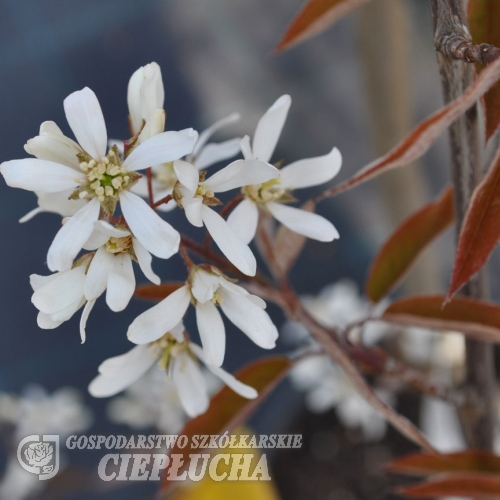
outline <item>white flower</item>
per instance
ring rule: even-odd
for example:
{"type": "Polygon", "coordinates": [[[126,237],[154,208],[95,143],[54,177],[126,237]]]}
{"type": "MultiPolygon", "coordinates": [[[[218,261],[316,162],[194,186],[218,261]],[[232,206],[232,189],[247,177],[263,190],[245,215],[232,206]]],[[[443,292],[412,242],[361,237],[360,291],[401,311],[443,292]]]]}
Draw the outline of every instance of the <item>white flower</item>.
{"type": "MultiPolygon", "coordinates": [[[[238,160],[232,163],[205,180],[194,165],[182,160],[177,160],[172,164],[178,181],[173,193],[174,198],[183,209],[189,222],[197,227],[205,226],[219,248],[233,265],[244,273],[251,276],[255,275],[256,269],[256,260],[247,244],[242,241],[224,219],[208,206],[221,204],[215,197],[216,193],[226,192],[239,187],[268,181],[278,176],[279,172],[276,168],[268,164],[257,161],[250,161],[238,160]]],[[[247,224],[252,222],[241,220],[241,224],[247,224]]]]}
{"type": "MultiPolygon", "coordinates": [[[[258,219],[258,208],[262,209],[293,231],[320,241],[331,241],[339,237],[337,230],[329,221],[318,215],[283,204],[295,200],[289,193],[293,190],[322,184],[332,179],[341,168],[341,154],[335,147],[328,155],[297,161],[279,170],[279,177],[271,181],[250,186],[244,187],[242,191],[245,198],[233,211],[228,218],[228,223],[243,241],[249,243],[255,235],[258,219]]],[[[243,139],[241,144],[243,155],[247,161],[257,160],[265,164],[269,162],[281,133],[291,102],[290,96],[284,95],[277,100],[261,118],[256,128],[252,146],[248,135],[243,139]]]]}
{"type": "Polygon", "coordinates": [[[144,246],[125,227],[114,227],[103,220],[94,222],[94,231],[83,247],[87,250],[97,250],[92,254],[85,254],[70,271],[59,272],[47,277],[31,275],[31,283],[34,290],[32,301],[39,310],[38,325],[45,329],[55,328],[68,319],[86,303],[80,322],[80,332],[83,344],[86,337],[85,329],[88,317],[97,299],[106,291],[106,301],[111,310],[115,312],[123,311],[134,294],[136,282],[131,260],[136,260],[147,278],[155,284],[160,284],[160,279],[153,271],[151,265],[152,257],[144,246]]]}
{"type": "MultiPolygon", "coordinates": [[[[291,371],[291,378],[294,385],[301,391],[306,392],[306,406],[315,413],[323,413],[334,407],[339,419],[343,425],[349,428],[359,428],[363,433],[364,438],[369,441],[377,441],[385,435],[387,425],[385,421],[358,393],[343,374],[335,367],[327,356],[311,356],[299,362],[291,371]]],[[[387,402],[391,398],[386,391],[376,390],[378,396],[387,402]]]]}
{"type": "MultiPolygon", "coordinates": [[[[73,388],[62,388],[49,395],[42,387],[34,385],[27,388],[21,396],[10,396],[11,401],[10,420],[4,415],[3,421],[6,421],[16,426],[15,437],[19,439],[31,434],[59,434],[63,440],[73,433],[86,430],[92,422],[92,412],[83,405],[81,394],[73,388]]],[[[2,402],[6,395],[0,397],[2,402]]]]}
{"type": "MultiPolygon", "coordinates": [[[[207,129],[201,132],[199,138],[194,147],[193,152],[186,157],[185,160],[195,166],[198,170],[202,170],[211,166],[216,163],[233,157],[240,153],[240,138],[236,138],[225,141],[221,143],[207,143],[211,136],[220,129],[239,120],[239,116],[236,112],[215,123],[207,129]]],[[[158,201],[173,193],[173,189],[178,179],[173,167],[173,162],[152,166],[152,173],[153,175],[152,184],[154,196],[154,200],[158,201]]],[[[146,199],[149,195],[147,179],[143,177],[133,186],[132,191],[146,199]]],[[[169,202],[159,205],[157,210],[164,211],[169,211],[173,209],[177,206],[175,200],[170,200],[169,202]]]]}
{"type": "Polygon", "coordinates": [[[147,344],[160,338],[178,324],[184,316],[191,302],[195,305],[197,323],[206,362],[211,365],[221,366],[225,352],[225,328],[217,306],[221,308],[227,318],[261,348],[270,349],[275,347],[278,331],[269,316],[264,310],[266,306],[265,302],[257,296],[251,295],[244,289],[229,281],[215,268],[205,269],[194,267],[186,284],[168,296],[158,304],[138,316],[129,327],[127,335],[131,341],[137,344],[147,344]]]}
{"type": "MultiPolygon", "coordinates": [[[[172,328],[169,334],[165,335],[157,341],[149,344],[136,346],[126,354],[109,359],[102,363],[99,368],[100,374],[89,384],[89,393],[95,397],[107,397],[119,393],[141,377],[156,363],[165,370],[175,385],[183,408],[190,417],[194,417],[203,413],[207,410],[209,403],[209,396],[202,370],[196,358],[205,363],[202,349],[195,344],[185,342],[182,335],[184,329],[182,323],[172,328]]],[[[232,389],[242,396],[251,399],[257,397],[257,392],[251,387],[239,382],[236,378],[220,368],[206,364],[206,367],[232,389]]]]}
{"type": "Polygon", "coordinates": [[[49,250],[47,258],[48,266],[52,271],[65,271],[70,269],[74,259],[92,233],[94,221],[98,220],[101,207],[108,213],[112,214],[118,201],[128,225],[138,240],[153,254],[161,258],[168,258],[177,252],[180,239],[178,232],[162,219],[138,196],[128,191],[140,175],[135,172],[156,164],[175,160],[191,152],[197,139],[197,133],[190,128],[179,132],[163,132],[148,139],[134,149],[123,162],[116,148],[111,148],[107,154],[107,132],[100,105],[94,93],[86,88],[69,95],[64,102],[66,117],[79,145],[67,138],[52,134],[36,137],[29,148],[38,158],[6,161],[0,167],[8,186],[39,192],[54,193],[73,189],[73,198],[88,201],[59,230],[49,250]]]}
{"type": "Polygon", "coordinates": [[[94,223],[95,231],[84,247],[88,250],[97,250],[88,269],[84,290],[85,296],[88,301],[95,300],[106,290],[106,301],[111,310],[117,312],[123,310],[128,304],[135,290],[135,279],[132,264],[132,259],[136,260],[144,274],[150,281],[156,284],[160,284],[160,279],[153,271],[151,266],[152,258],[149,252],[131,232],[125,228],[119,226],[115,227],[104,221],[97,221],[94,223]]]}

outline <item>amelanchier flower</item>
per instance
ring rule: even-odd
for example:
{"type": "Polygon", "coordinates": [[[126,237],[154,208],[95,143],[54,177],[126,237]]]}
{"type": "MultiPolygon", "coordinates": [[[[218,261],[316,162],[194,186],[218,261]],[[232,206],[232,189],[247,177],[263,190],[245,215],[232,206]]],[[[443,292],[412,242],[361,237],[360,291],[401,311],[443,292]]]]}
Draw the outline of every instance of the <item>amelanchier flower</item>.
{"type": "MultiPolygon", "coordinates": [[[[240,153],[240,138],[235,138],[219,143],[207,143],[211,136],[219,130],[239,120],[239,114],[234,113],[214,123],[214,124],[207,129],[201,132],[192,152],[183,159],[195,166],[200,171],[211,166],[216,163],[229,159],[240,153]]],[[[154,196],[154,200],[158,201],[172,194],[174,187],[178,180],[173,167],[173,162],[169,162],[153,166],[152,171],[153,176],[152,183],[154,196]]],[[[147,199],[149,195],[147,179],[143,177],[133,186],[132,191],[147,199]]],[[[177,204],[173,199],[156,207],[161,211],[169,211],[175,208],[177,204]]]]}
{"type": "Polygon", "coordinates": [[[59,272],[47,277],[36,275],[31,275],[31,283],[34,290],[32,301],[39,310],[38,325],[45,329],[55,328],[68,319],[85,304],[80,323],[80,332],[83,344],[86,337],[85,328],[88,317],[97,299],[106,291],[106,301],[111,310],[115,312],[123,311],[134,294],[136,282],[131,260],[136,260],[147,278],[155,284],[160,284],[160,279],[151,268],[152,257],[144,246],[124,227],[115,227],[104,221],[94,221],[94,231],[83,247],[87,250],[94,250],[95,253],[87,254],[77,261],[70,271],[59,272]]]}
{"type": "Polygon", "coordinates": [[[48,193],[56,193],[73,189],[72,199],[88,201],[60,229],[49,249],[47,260],[49,269],[53,271],[70,270],[74,259],[92,233],[94,221],[98,220],[101,210],[112,216],[118,201],[128,225],[138,240],[153,254],[161,258],[168,258],[178,251],[180,236],[167,222],[162,219],[139,197],[128,191],[139,177],[136,172],[156,164],[174,160],[184,156],[192,151],[199,135],[194,130],[188,129],[178,132],[164,132],[153,136],[139,145],[123,160],[115,146],[107,152],[107,132],[101,108],[95,95],[88,87],[65,98],[64,105],[67,120],[78,142],[53,134],[37,137],[31,147],[38,159],[9,160],[0,166],[0,170],[9,186],[48,193]]]}
{"type": "Polygon", "coordinates": [[[224,358],[225,350],[225,327],[217,307],[221,308],[227,318],[256,344],[265,349],[271,349],[275,347],[278,331],[265,310],[266,304],[262,299],[249,293],[229,280],[217,268],[204,265],[192,268],[186,284],[171,294],[158,304],[138,316],[129,327],[127,335],[131,341],[137,344],[146,344],[156,341],[173,328],[181,321],[191,302],[195,307],[197,324],[203,348],[205,362],[212,366],[221,366],[224,358]]]}
{"type": "MultiPolygon", "coordinates": [[[[190,417],[194,417],[203,413],[207,410],[209,403],[209,395],[202,369],[196,358],[202,362],[206,363],[202,350],[198,345],[185,341],[183,337],[184,326],[180,323],[174,327],[171,331],[152,343],[137,346],[127,353],[104,361],[99,368],[100,374],[89,384],[89,393],[95,397],[105,397],[112,396],[122,391],[144,375],[155,364],[164,369],[175,385],[183,408],[190,417]]],[[[257,397],[257,391],[253,388],[240,382],[233,376],[221,368],[206,364],[206,367],[232,389],[243,397],[250,399],[257,397]]]]}
{"type": "MultiPolygon", "coordinates": [[[[215,196],[216,193],[226,192],[233,189],[261,182],[266,182],[277,177],[279,173],[277,169],[271,165],[258,161],[246,160],[236,160],[210,177],[206,181],[204,172],[200,173],[194,165],[182,160],[175,160],[172,165],[178,181],[173,191],[173,196],[179,206],[183,208],[190,223],[198,227],[205,225],[214,241],[231,263],[244,273],[251,276],[255,275],[256,269],[255,257],[245,242],[240,239],[224,219],[209,206],[222,204],[215,196]]],[[[241,221],[242,225],[248,222],[241,221]]]]}
{"type": "MultiPolygon", "coordinates": [[[[321,241],[331,241],[339,237],[337,230],[329,221],[319,215],[286,205],[295,200],[291,194],[293,190],[322,184],[330,180],[339,172],[341,165],[341,155],[336,147],[328,155],[297,161],[279,169],[279,176],[266,182],[243,187],[242,192],[245,198],[232,212],[228,218],[228,223],[244,242],[249,243],[255,235],[258,221],[258,208],[262,209],[291,230],[307,237],[321,241]]],[[[261,118],[256,128],[252,146],[248,135],[243,139],[241,145],[244,158],[253,162],[258,161],[266,165],[270,161],[283,127],[291,102],[290,96],[284,95],[277,100],[261,118]]]]}

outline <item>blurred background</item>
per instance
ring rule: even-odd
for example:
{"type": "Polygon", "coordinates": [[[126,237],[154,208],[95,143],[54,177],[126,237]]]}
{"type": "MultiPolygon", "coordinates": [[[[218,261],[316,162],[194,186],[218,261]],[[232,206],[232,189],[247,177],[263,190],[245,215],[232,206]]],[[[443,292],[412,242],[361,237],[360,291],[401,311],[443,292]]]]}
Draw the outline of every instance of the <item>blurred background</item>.
{"type": "MultiPolygon", "coordinates": [[[[70,136],[61,103],[67,95],[88,85],[100,99],[110,138],[128,138],[126,94],[129,77],[137,68],[154,60],[162,67],[168,130],[177,130],[191,126],[199,130],[236,110],[243,119],[218,140],[252,133],[259,118],[281,94],[291,94],[293,104],[274,158],[290,161],[326,154],[335,145],[343,154],[343,167],[335,183],[347,178],[399,141],[417,122],[441,106],[440,84],[432,39],[432,24],[427,3],[416,0],[378,0],[345,18],[322,35],[278,56],[272,52],[301,4],[301,0],[71,0],[0,0],[0,161],[23,158],[25,141],[37,134],[41,122],[52,119],[70,136]]],[[[125,333],[130,322],[151,304],[133,301],[123,313],[114,314],[99,300],[89,320],[86,344],[80,345],[78,314],[55,330],[45,331],[37,327],[29,274],[48,274],[45,255],[61,221],[55,214],[42,214],[22,225],[17,220],[37,205],[34,194],[6,187],[0,179],[0,277],[0,392],[40,402],[63,387],[71,386],[81,393],[61,396],[83,420],[74,421],[74,429],[85,429],[86,434],[137,433],[132,427],[110,421],[108,401],[91,399],[86,389],[102,360],[130,349],[125,333]]],[[[344,500],[389,498],[389,479],[376,468],[393,455],[412,449],[395,431],[367,441],[358,422],[349,428],[331,407],[317,415],[304,405],[303,397],[286,380],[251,421],[252,428],[259,433],[286,432],[305,433],[304,448],[275,454],[271,459],[278,494],[284,499],[327,499],[344,500]]],[[[327,285],[349,278],[361,291],[371,258],[397,222],[440,192],[448,180],[447,142],[445,136],[424,158],[419,168],[409,167],[322,203],[317,210],[335,224],[342,238],[330,244],[309,241],[292,274],[292,283],[301,294],[315,295],[327,285]]],[[[445,289],[451,264],[453,235],[449,234],[426,255],[404,285],[404,292],[439,292],[445,289]]],[[[24,498],[152,498],[157,484],[123,485],[100,492],[77,480],[61,483],[55,491],[28,493],[24,498]]],[[[231,371],[265,354],[238,331],[229,331],[225,367],[231,371]]],[[[78,451],[65,457],[70,471],[93,470],[94,477],[100,452],[78,451]]],[[[156,263],[155,268],[164,279],[184,279],[184,268],[179,258],[156,263]]],[[[3,430],[0,475],[8,470],[12,432],[3,430]]],[[[189,229],[179,209],[167,215],[173,226],[199,239],[202,233],[189,229]]],[[[418,400],[402,394],[398,403],[414,420],[419,416],[418,400]]],[[[0,418],[19,403],[0,398],[0,418]]],[[[278,327],[285,322],[280,312],[271,306],[270,311],[278,327]]],[[[286,353],[291,346],[285,335],[277,349],[286,353]]],[[[304,201],[313,191],[299,193],[304,201]]]]}

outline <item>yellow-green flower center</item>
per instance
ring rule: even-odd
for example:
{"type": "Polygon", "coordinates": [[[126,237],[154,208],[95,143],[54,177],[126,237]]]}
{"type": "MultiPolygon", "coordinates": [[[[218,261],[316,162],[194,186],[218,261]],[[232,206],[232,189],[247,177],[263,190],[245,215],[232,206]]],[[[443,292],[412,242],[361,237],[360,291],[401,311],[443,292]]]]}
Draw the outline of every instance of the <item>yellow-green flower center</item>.
{"type": "Polygon", "coordinates": [[[79,198],[97,197],[100,202],[104,202],[106,198],[118,196],[119,192],[131,186],[132,177],[128,171],[121,166],[121,159],[114,149],[111,149],[106,157],[101,158],[98,162],[94,158],[89,161],[81,161],[80,168],[86,175],[87,182],[84,187],[79,193],[79,198]]]}
{"type": "Polygon", "coordinates": [[[274,179],[262,184],[246,186],[242,188],[243,194],[257,204],[264,205],[269,202],[277,202],[284,201],[287,196],[287,192],[279,183],[279,177],[278,179],[274,179]]]}
{"type": "Polygon", "coordinates": [[[109,253],[115,254],[122,253],[127,253],[132,246],[132,236],[128,236],[122,237],[117,238],[112,236],[105,245],[106,249],[109,253]]]}

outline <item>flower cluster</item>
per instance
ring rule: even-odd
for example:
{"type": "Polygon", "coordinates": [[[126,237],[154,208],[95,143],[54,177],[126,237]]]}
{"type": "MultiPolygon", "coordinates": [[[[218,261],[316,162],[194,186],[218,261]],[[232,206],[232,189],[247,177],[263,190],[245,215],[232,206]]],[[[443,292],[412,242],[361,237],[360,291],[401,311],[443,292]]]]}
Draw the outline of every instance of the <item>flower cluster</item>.
{"type": "Polygon", "coordinates": [[[90,384],[90,392],[96,396],[107,396],[118,393],[139,378],[155,364],[166,370],[177,388],[182,405],[190,417],[204,412],[208,405],[208,394],[204,384],[199,362],[237,392],[247,398],[257,397],[255,390],[241,383],[222,369],[225,351],[225,328],[219,310],[255,343],[266,350],[274,347],[279,333],[265,310],[266,303],[237,284],[228,274],[251,277],[256,275],[256,259],[249,245],[256,233],[260,212],[266,212],[293,231],[323,242],[339,238],[334,226],[322,216],[288,206],[294,200],[292,190],[317,185],[331,180],[340,169],[341,157],[336,147],[326,156],[294,162],[280,169],[270,162],[291,103],[289,95],[280,97],[260,119],[251,142],[249,137],[231,139],[221,143],[209,143],[211,135],[239,119],[236,113],[221,120],[200,134],[191,128],[178,131],[165,131],[164,90],[159,65],[152,63],[137,70],[130,79],[127,96],[131,137],[124,141],[109,140],[102,110],[95,94],[88,88],[72,93],[64,101],[65,114],[76,141],[66,136],[54,122],[43,122],[39,135],[26,142],[25,149],[33,158],[8,161],[1,164],[0,169],[8,185],[36,192],[39,206],[21,219],[23,223],[43,211],[53,212],[62,216],[62,225],[48,250],[47,265],[53,274],[46,276],[32,274],[33,302],[39,311],[38,324],[43,329],[56,328],[83,307],[80,323],[81,340],[85,341],[87,320],[96,301],[103,293],[110,310],[117,312],[126,308],[136,289],[134,261],[151,283],[160,284],[160,279],[152,269],[152,258],[167,259],[180,252],[188,268],[186,283],[133,321],[128,332],[129,339],[139,345],[127,354],[106,360],[99,369],[100,375],[90,384]],[[210,236],[200,248],[205,249],[208,261],[215,253],[210,248],[210,238],[223,254],[210,264],[193,262],[182,242],[182,236],[157,211],[170,211],[176,207],[182,208],[190,225],[206,228],[210,236]],[[192,343],[182,321],[190,304],[194,306],[202,347],[192,343]],[[235,189],[241,190],[231,202],[219,212],[214,208],[225,204],[217,196],[235,189]],[[208,167],[234,157],[241,152],[242,156],[211,175],[207,174],[208,167]]]}

